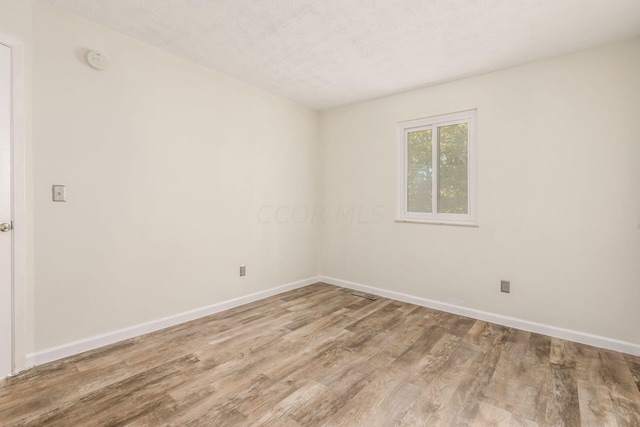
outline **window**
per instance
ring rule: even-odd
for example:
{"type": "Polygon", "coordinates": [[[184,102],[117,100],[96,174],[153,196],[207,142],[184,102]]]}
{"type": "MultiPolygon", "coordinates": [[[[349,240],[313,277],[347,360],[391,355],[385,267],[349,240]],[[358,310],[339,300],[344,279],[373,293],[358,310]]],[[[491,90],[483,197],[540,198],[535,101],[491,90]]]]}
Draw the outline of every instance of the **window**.
{"type": "Polygon", "coordinates": [[[462,112],[398,123],[399,172],[398,215],[397,220],[403,222],[418,222],[463,225],[476,225],[476,137],[475,132],[476,110],[462,112]]]}

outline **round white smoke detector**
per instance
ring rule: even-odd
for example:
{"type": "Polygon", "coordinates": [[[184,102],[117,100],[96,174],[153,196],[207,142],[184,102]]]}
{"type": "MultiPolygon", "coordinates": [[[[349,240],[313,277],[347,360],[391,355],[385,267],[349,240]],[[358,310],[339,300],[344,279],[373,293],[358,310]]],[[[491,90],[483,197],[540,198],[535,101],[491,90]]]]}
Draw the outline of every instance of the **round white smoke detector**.
{"type": "Polygon", "coordinates": [[[108,68],[108,61],[106,57],[103,53],[94,50],[90,50],[86,56],[87,61],[90,66],[98,70],[104,70],[108,68]]]}

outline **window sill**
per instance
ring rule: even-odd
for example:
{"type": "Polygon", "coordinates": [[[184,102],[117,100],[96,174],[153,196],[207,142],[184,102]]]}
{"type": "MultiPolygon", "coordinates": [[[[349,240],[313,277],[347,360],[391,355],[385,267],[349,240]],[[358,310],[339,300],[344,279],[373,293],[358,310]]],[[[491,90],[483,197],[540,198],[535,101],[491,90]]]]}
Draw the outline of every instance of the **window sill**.
{"type": "Polygon", "coordinates": [[[475,222],[450,221],[440,220],[413,219],[400,218],[396,218],[395,221],[397,223],[407,223],[426,224],[435,225],[456,226],[477,228],[480,226],[475,222]]]}

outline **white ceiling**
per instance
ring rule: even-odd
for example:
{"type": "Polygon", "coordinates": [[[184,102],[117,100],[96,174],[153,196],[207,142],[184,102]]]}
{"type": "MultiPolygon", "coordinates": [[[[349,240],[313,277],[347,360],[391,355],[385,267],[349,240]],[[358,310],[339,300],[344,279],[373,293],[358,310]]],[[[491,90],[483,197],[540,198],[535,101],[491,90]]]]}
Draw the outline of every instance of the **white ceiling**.
{"type": "Polygon", "coordinates": [[[640,35],[640,0],[43,0],[182,57],[189,59],[278,95],[321,110],[499,69],[640,35]]]}

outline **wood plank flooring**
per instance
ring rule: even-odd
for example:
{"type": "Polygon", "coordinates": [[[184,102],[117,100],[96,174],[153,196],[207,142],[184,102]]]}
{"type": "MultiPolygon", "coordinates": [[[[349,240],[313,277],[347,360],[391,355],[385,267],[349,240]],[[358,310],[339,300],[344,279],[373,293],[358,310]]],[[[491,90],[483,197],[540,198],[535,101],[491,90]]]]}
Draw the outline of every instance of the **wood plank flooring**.
{"type": "Polygon", "coordinates": [[[0,382],[0,426],[10,426],[342,426],[640,426],[640,358],[445,313],[384,298],[373,301],[352,296],[350,290],[319,283],[218,314],[45,365],[0,382]]]}

